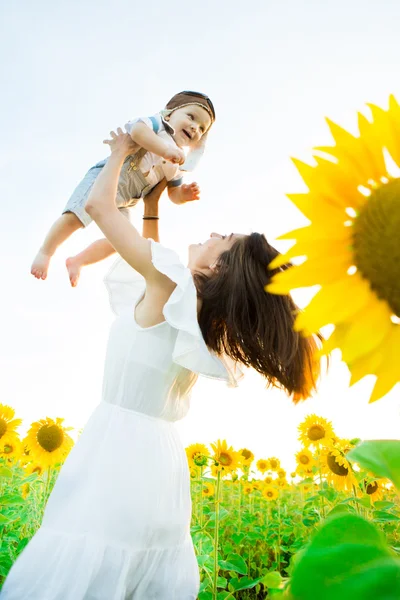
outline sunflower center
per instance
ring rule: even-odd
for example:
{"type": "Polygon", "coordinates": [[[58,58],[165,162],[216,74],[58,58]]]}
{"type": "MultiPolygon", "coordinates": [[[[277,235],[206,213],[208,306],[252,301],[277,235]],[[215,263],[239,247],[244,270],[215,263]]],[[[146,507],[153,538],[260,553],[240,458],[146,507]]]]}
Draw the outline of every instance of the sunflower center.
{"type": "Polygon", "coordinates": [[[353,227],[353,234],[354,256],[356,265],[363,277],[369,281],[371,287],[380,299],[385,300],[396,315],[400,317],[400,280],[399,273],[400,251],[399,237],[400,225],[400,179],[396,179],[373,191],[354,222],[353,227]]]}
{"type": "Polygon", "coordinates": [[[378,487],[378,485],[376,481],[374,481],[366,486],[366,493],[369,495],[373,494],[377,491],[378,487]]]}
{"type": "Polygon", "coordinates": [[[345,466],[341,465],[336,462],[335,456],[330,453],[329,452],[327,459],[327,463],[330,469],[335,475],[342,476],[347,476],[348,474],[348,470],[345,466]]]}
{"type": "Polygon", "coordinates": [[[270,464],[272,469],[273,469],[277,468],[278,464],[277,465],[277,461],[273,460],[270,460],[270,464]]]}
{"type": "Polygon", "coordinates": [[[7,443],[4,447],[4,454],[11,454],[13,451],[14,450],[13,446],[12,446],[8,444],[7,443]]]}
{"type": "Polygon", "coordinates": [[[243,449],[242,451],[242,455],[246,461],[247,460],[251,457],[251,452],[249,450],[245,449],[243,449]]]}
{"type": "Polygon", "coordinates": [[[325,437],[325,430],[321,425],[315,424],[308,429],[308,435],[309,439],[313,441],[317,441],[325,437]]]}
{"type": "Polygon", "coordinates": [[[232,462],[232,458],[229,454],[221,453],[219,457],[219,462],[224,466],[229,466],[232,462]]]}
{"type": "Polygon", "coordinates": [[[64,439],[64,435],[62,430],[56,425],[43,425],[39,430],[37,434],[37,440],[41,447],[48,452],[52,452],[58,449],[62,444],[64,439]]]}
{"type": "Polygon", "coordinates": [[[308,456],[304,455],[301,455],[299,461],[300,459],[300,463],[305,465],[309,464],[310,460],[308,456]]]}
{"type": "Polygon", "coordinates": [[[7,429],[7,422],[3,419],[0,418],[0,438],[6,433],[7,429]]]}
{"type": "Polygon", "coordinates": [[[268,497],[270,498],[274,496],[272,495],[274,495],[272,491],[267,491],[267,495],[266,493],[267,497],[268,497]]]}

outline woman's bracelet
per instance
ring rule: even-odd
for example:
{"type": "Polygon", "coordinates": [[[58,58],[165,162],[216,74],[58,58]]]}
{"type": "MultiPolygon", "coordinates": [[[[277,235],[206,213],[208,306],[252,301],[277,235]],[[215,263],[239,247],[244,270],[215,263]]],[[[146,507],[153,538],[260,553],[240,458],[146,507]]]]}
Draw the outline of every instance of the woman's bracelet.
{"type": "Polygon", "coordinates": [[[143,216],[143,220],[157,220],[160,218],[157,216],[143,216]]]}

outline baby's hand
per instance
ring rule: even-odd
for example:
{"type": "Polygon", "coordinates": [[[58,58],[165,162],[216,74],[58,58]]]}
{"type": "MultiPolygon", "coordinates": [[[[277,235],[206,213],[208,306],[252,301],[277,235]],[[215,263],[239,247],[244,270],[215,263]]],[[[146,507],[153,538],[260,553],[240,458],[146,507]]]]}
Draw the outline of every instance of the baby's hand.
{"type": "Polygon", "coordinates": [[[177,164],[182,165],[185,161],[185,156],[184,152],[180,149],[179,148],[168,145],[167,150],[164,152],[163,157],[166,160],[174,164],[177,164]]]}
{"type": "Polygon", "coordinates": [[[200,197],[200,189],[197,183],[194,182],[188,185],[184,184],[181,187],[181,195],[182,203],[198,200],[200,197]]]}

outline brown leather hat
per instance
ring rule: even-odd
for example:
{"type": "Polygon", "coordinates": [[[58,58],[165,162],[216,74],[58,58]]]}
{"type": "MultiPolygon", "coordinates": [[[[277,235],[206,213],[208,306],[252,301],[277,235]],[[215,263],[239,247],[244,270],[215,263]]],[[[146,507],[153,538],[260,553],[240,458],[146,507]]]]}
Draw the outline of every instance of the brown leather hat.
{"type": "Polygon", "coordinates": [[[204,94],[198,92],[190,91],[182,91],[172,97],[166,105],[166,109],[173,110],[185,106],[192,104],[200,105],[207,110],[213,123],[215,120],[215,110],[212,102],[209,97],[204,94]]]}

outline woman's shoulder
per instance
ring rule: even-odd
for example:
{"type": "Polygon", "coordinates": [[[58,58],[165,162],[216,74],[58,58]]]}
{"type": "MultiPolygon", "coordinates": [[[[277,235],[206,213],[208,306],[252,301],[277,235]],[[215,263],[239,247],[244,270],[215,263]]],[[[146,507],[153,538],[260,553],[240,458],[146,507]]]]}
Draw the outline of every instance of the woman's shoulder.
{"type": "MultiPolygon", "coordinates": [[[[159,243],[151,240],[151,254],[153,264],[158,271],[169,279],[174,285],[173,289],[161,310],[166,322],[172,327],[178,331],[172,358],[175,363],[193,372],[211,378],[223,380],[232,385],[236,385],[236,379],[233,374],[233,370],[228,367],[225,361],[209,351],[205,343],[198,323],[197,306],[197,292],[190,269],[182,262],[179,256],[174,250],[159,243]]],[[[105,279],[106,286],[109,292],[112,308],[118,315],[132,308],[140,293],[143,295],[145,288],[144,279],[140,276],[122,259],[117,259],[105,279]]]]}

